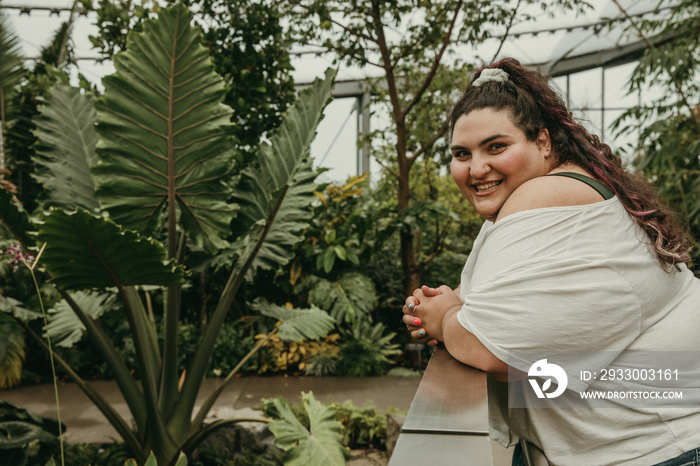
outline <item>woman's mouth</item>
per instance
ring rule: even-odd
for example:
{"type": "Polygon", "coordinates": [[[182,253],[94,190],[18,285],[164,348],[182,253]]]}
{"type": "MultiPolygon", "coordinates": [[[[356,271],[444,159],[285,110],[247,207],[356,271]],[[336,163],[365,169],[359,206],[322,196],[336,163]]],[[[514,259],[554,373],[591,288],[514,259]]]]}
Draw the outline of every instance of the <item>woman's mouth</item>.
{"type": "Polygon", "coordinates": [[[481,184],[477,184],[473,185],[473,187],[477,193],[487,193],[496,189],[502,182],[502,180],[498,181],[495,181],[481,184]]]}

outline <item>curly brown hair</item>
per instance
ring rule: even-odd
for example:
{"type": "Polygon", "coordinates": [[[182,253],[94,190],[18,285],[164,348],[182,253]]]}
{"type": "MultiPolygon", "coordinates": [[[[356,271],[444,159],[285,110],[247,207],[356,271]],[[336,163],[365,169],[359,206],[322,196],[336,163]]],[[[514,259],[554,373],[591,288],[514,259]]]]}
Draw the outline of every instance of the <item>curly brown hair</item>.
{"type": "Polygon", "coordinates": [[[670,210],[662,204],[652,187],[641,175],[631,173],[624,168],[620,158],[612,153],[610,147],[576,121],[558,94],[549,84],[548,78],[536,71],[526,68],[515,59],[505,58],[476,72],[472,80],[476,80],[484,69],[495,68],[504,70],[509,76],[506,81],[484,83],[477,87],[470,84],[453,109],[451,117],[451,128],[453,128],[458,118],[475,110],[486,108],[510,111],[517,126],[522,129],[529,140],[535,141],[542,129],[548,129],[557,164],[573,163],[585,169],[615,193],[627,212],[647,234],[656,253],[663,263],[673,265],[690,262],[690,242],[688,236],[676,221],[670,210]]]}

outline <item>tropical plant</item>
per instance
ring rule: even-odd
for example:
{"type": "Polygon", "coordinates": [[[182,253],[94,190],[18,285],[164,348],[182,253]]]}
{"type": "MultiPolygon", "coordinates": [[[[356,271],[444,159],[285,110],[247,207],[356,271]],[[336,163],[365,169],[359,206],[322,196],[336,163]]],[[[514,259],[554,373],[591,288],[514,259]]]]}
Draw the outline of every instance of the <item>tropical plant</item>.
{"type": "Polygon", "coordinates": [[[19,40],[9,26],[9,21],[4,11],[0,10],[0,187],[5,189],[12,188],[12,184],[8,184],[5,180],[6,170],[4,142],[7,126],[8,105],[10,102],[9,96],[13,94],[15,87],[19,85],[20,80],[24,71],[21,57],[19,40]]]}
{"type": "MultiPolygon", "coordinates": [[[[159,11],[159,19],[146,22],[142,32],[129,35],[127,50],[114,57],[116,73],[103,79],[105,94],[94,103],[97,114],[97,163],[87,172],[92,160],[90,132],[94,122],[86,95],[57,87],[43,112],[37,135],[43,148],[38,164],[58,178],[72,175],[73,199],[57,197],[70,187],[58,183],[47,188],[47,212],[36,212],[41,221],[35,225],[9,193],[0,190],[0,220],[26,251],[37,243],[46,245],[40,264],[65,303],[55,306],[52,322],[64,319],[65,312],[74,312],[109,366],[134,419],[132,427],[60,357],[55,358],[115,428],[139,463],[152,451],[160,465],[175,464],[180,451],[189,452],[211,432],[235,419],[203,426],[205,416],[223,389],[252,354],[267,342],[264,338],[226,377],[195,412],[195,402],[221,328],[243,282],[260,270],[273,269],[288,262],[310,218],[316,174],[308,157],[315,130],[330,95],[334,71],[300,94],[298,102],[288,110],[282,125],[260,148],[257,158],[233,183],[230,109],[221,103],[226,88],[214,70],[197,28],[191,26],[192,16],[182,4],[159,11]],[[181,291],[189,276],[183,265],[189,251],[219,258],[220,267],[229,269],[229,278],[185,373],[178,373],[178,333],[182,308],[181,291]],[[78,295],[88,289],[119,296],[134,343],[138,381],[102,328],[90,302],[114,298],[78,295]],[[154,325],[147,314],[142,285],[162,288],[163,342],[160,346],[154,325]],[[76,170],[55,164],[69,153],[76,170]],[[97,204],[90,197],[90,183],[95,183],[97,204]],[[63,138],[54,138],[55,131],[62,131],[63,138]]],[[[319,309],[288,309],[259,299],[249,308],[283,323],[267,334],[285,339],[319,338],[332,328],[333,319],[319,309]]],[[[43,340],[26,326],[38,342],[43,340]]]]}
{"type": "Polygon", "coordinates": [[[203,31],[202,44],[209,50],[216,70],[226,83],[226,94],[223,102],[234,110],[232,118],[235,125],[232,129],[238,162],[247,163],[256,153],[261,137],[281,124],[285,111],[294,99],[294,84],[291,75],[292,67],[289,54],[290,44],[285,35],[276,3],[269,0],[170,0],[163,2],[156,0],[99,0],[96,23],[98,33],[89,39],[105,58],[111,58],[114,54],[127,48],[126,33],[133,30],[141,31],[145,20],[156,15],[162,4],[173,4],[180,1],[192,11],[197,11],[195,19],[203,31]]]}
{"type": "Polygon", "coordinates": [[[32,464],[43,465],[49,461],[59,442],[59,423],[54,419],[38,415],[28,410],[16,406],[6,401],[0,401],[0,452],[4,464],[13,465],[23,465],[32,464]]]}
{"type": "MultiPolygon", "coordinates": [[[[316,341],[282,341],[278,334],[269,339],[268,343],[259,356],[260,361],[255,366],[258,374],[263,374],[269,372],[304,371],[305,375],[319,376],[324,375],[331,375],[334,371],[334,363],[326,363],[327,358],[332,360],[336,358],[339,350],[338,345],[339,334],[334,333],[316,341]]],[[[265,339],[268,335],[260,334],[254,337],[258,340],[265,339]]]]}
{"type": "MultiPolygon", "coordinates": [[[[625,112],[612,124],[617,133],[639,135],[633,148],[634,164],[653,184],[679,215],[680,219],[689,229],[696,242],[700,241],[700,133],[700,103],[698,99],[700,88],[700,36],[697,31],[700,26],[700,4],[691,0],[672,2],[663,0],[658,5],[669,13],[658,17],[630,19],[627,33],[646,41],[648,46],[631,75],[628,90],[630,94],[636,94],[655,87],[661,90],[653,101],[632,108],[625,112]],[[661,45],[655,47],[649,38],[657,35],[666,39],[661,45]]],[[[700,247],[696,247],[694,252],[695,274],[700,277],[700,247]]]]}
{"type": "Polygon", "coordinates": [[[301,393],[302,400],[301,415],[297,416],[285,399],[279,398],[263,401],[265,415],[276,420],[269,424],[269,429],[276,436],[275,444],[286,452],[283,458],[285,466],[336,466],[345,465],[347,450],[342,443],[342,424],[335,419],[335,409],[331,406],[325,406],[316,400],[311,392],[307,393],[301,393]]]}
{"type": "Polygon", "coordinates": [[[396,336],[394,332],[385,333],[386,329],[383,323],[374,323],[365,319],[349,329],[341,330],[344,342],[341,346],[337,364],[337,373],[344,376],[359,377],[384,375],[389,365],[393,364],[391,357],[402,353],[398,345],[390,341],[396,336]]]}

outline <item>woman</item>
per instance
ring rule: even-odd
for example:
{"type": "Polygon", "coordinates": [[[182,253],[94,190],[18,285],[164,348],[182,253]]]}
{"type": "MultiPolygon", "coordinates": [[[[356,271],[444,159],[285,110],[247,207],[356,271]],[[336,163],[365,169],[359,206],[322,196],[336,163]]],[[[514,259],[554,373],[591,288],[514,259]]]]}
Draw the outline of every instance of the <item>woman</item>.
{"type": "MultiPolygon", "coordinates": [[[[486,221],[463,270],[460,288],[454,291],[447,287],[418,289],[405,301],[403,321],[417,340],[434,344],[441,341],[455,359],[489,373],[489,413],[492,437],[505,446],[517,444],[519,439],[543,451],[551,465],[697,464],[700,450],[700,405],[689,402],[670,410],[653,404],[613,403],[614,408],[574,407],[567,409],[533,409],[538,398],[524,379],[513,383],[515,370],[526,378],[546,354],[576,354],[576,370],[567,366],[569,394],[596,387],[596,381],[574,380],[580,369],[595,362],[597,368],[619,367],[625,356],[654,351],[700,351],[700,282],[688,269],[690,241],[659,202],[648,183],[627,173],[608,147],[578,124],[542,75],[526,69],[513,59],[505,59],[479,72],[452,111],[452,176],[465,198],[486,221]],[[521,392],[513,399],[515,383],[521,392]]],[[[653,388],[657,382],[631,381],[636,388],[653,388]]],[[[699,387],[697,374],[684,373],[692,387],[699,387]]],[[[671,365],[675,353],[663,353],[671,365]]],[[[517,447],[513,464],[522,460],[517,447]]]]}

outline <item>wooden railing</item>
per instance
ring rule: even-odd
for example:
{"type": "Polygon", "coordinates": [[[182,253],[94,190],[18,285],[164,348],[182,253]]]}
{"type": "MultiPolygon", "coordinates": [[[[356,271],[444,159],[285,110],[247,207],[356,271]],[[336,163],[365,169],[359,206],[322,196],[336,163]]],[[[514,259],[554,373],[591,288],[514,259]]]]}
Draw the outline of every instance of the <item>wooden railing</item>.
{"type": "Polygon", "coordinates": [[[465,466],[504,466],[510,464],[510,452],[491,441],[488,435],[488,414],[485,373],[465,365],[452,358],[444,348],[436,348],[426,369],[400,433],[388,466],[423,466],[430,464],[465,466]]]}

